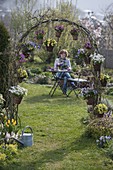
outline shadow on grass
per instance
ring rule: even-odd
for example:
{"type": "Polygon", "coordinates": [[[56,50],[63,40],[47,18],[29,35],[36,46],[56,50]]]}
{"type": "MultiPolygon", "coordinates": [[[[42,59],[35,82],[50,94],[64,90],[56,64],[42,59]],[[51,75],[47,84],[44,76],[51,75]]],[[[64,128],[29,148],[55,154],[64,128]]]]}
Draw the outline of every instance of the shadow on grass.
{"type": "Polygon", "coordinates": [[[9,166],[13,168],[14,170],[16,166],[17,166],[16,170],[34,170],[38,169],[36,170],[46,167],[47,164],[50,164],[50,167],[52,163],[53,165],[57,162],[63,161],[67,155],[73,152],[80,153],[81,153],[82,150],[87,150],[85,149],[91,150],[92,146],[94,146],[94,140],[90,139],[86,138],[88,137],[82,136],[81,137],[77,139],[73,142],[71,142],[68,146],[68,144],[60,148],[53,150],[48,151],[44,151],[42,154],[38,155],[38,156],[37,160],[36,158],[32,161],[27,162],[27,161],[25,162],[24,160],[24,165],[22,165],[20,161],[20,164],[19,162],[14,165],[15,164],[11,164],[4,168],[8,170],[10,169],[9,166]]]}
{"type": "Polygon", "coordinates": [[[47,94],[48,95],[44,94],[42,95],[34,96],[26,98],[25,101],[25,102],[33,104],[31,103],[38,103],[36,102],[43,103],[47,103],[53,101],[60,103],[61,103],[61,101],[65,102],[65,101],[69,100],[67,101],[73,101],[80,100],[75,96],[71,96],[67,97],[61,94],[59,96],[59,94],[52,97],[47,94]]]}

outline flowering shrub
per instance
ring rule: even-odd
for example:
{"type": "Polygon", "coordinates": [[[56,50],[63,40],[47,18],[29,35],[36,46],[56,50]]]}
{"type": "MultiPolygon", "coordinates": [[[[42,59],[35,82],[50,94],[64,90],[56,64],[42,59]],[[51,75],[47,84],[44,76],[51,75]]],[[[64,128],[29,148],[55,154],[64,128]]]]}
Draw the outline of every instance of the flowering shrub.
{"type": "Polygon", "coordinates": [[[52,39],[46,39],[48,40],[44,41],[44,45],[48,46],[47,47],[51,46],[55,46],[57,44],[56,40],[52,39]]]}
{"type": "Polygon", "coordinates": [[[74,28],[70,31],[71,35],[78,35],[78,30],[75,28],[74,28]]]}
{"type": "Polygon", "coordinates": [[[91,56],[92,60],[93,64],[100,63],[100,64],[104,62],[105,58],[104,59],[103,55],[98,54],[94,53],[95,54],[91,54],[90,58],[91,56]]]}
{"type": "Polygon", "coordinates": [[[27,95],[28,90],[18,85],[16,86],[11,86],[9,90],[12,94],[16,96],[19,96],[24,97],[22,96],[27,95]]]}
{"type": "Polygon", "coordinates": [[[91,98],[92,96],[92,98],[96,96],[98,94],[97,91],[98,90],[93,89],[89,89],[85,88],[85,90],[84,88],[82,92],[84,99],[85,99],[91,98]]]}
{"type": "Polygon", "coordinates": [[[36,38],[39,39],[43,39],[44,34],[45,34],[44,30],[38,30],[34,33],[36,34],[36,38]]]}
{"type": "Polygon", "coordinates": [[[64,26],[62,25],[57,25],[56,27],[55,25],[55,30],[59,32],[62,32],[64,30],[64,26]]]}

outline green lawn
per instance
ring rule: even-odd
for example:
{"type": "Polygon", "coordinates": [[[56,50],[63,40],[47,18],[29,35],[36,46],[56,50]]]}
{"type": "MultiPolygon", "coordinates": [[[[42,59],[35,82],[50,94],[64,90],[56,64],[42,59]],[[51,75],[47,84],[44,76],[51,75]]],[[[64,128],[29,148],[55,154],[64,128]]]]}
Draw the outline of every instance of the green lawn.
{"type": "Polygon", "coordinates": [[[10,170],[109,170],[113,170],[113,162],[105,154],[102,149],[98,148],[96,144],[95,140],[87,138],[84,134],[85,134],[86,125],[83,125],[80,120],[88,115],[87,110],[87,106],[84,100],[81,98],[78,99],[73,93],[67,98],[61,94],[61,92],[57,90],[57,91],[53,97],[48,96],[51,87],[47,86],[43,86],[39,85],[29,84],[22,83],[21,85],[28,89],[28,95],[24,97],[22,102],[19,107],[19,115],[21,119],[22,127],[24,127],[27,125],[31,126],[33,130],[34,144],[32,147],[26,147],[19,149],[17,157],[10,161],[9,161],[8,165],[4,165],[3,169],[10,170]]]}

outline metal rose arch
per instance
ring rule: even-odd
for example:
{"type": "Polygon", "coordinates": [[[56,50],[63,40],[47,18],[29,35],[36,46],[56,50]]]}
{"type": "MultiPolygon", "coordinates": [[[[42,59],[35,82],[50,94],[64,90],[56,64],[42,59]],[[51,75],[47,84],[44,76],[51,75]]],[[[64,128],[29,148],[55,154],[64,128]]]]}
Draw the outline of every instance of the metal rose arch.
{"type": "Polygon", "coordinates": [[[91,32],[86,28],[82,25],[75,22],[71,21],[67,19],[63,19],[55,18],[56,19],[51,19],[40,21],[35,25],[33,26],[22,35],[19,41],[20,42],[21,42],[28,36],[31,31],[39,27],[40,25],[48,23],[57,22],[61,22],[68,23],[69,25],[76,26],[79,30],[80,28],[80,31],[84,32],[89,39],[93,46],[97,49],[97,46],[96,46],[94,38],[91,36],[91,32]]]}
{"type": "MultiPolygon", "coordinates": [[[[86,27],[79,23],[74,22],[67,19],[59,18],[51,18],[53,19],[49,19],[45,20],[47,19],[41,21],[37,21],[39,22],[30,28],[24,33],[23,34],[20,39],[19,38],[18,44],[22,44],[21,43],[26,41],[27,36],[32,32],[38,28],[39,28],[44,25],[46,27],[48,27],[50,23],[51,24],[59,22],[57,23],[61,22],[62,23],[67,23],[67,27],[68,25],[74,27],[72,28],[77,28],[78,31],[85,36],[85,43],[87,40],[90,44],[87,44],[87,47],[85,46],[86,44],[83,46],[87,48],[86,51],[90,54],[89,50],[90,48],[93,49],[93,54],[95,51],[97,55],[99,52],[96,42],[95,38],[93,37],[91,33],[86,27]],[[91,45],[91,48],[90,46],[91,45]]],[[[97,69],[95,72],[94,67],[95,66],[91,65],[91,70],[90,70],[92,74],[93,78],[91,81],[93,81],[94,87],[98,92],[100,88],[100,81],[96,81],[98,76],[98,80],[100,79],[100,70],[98,71],[97,69]]],[[[96,99],[96,101],[93,106],[97,104],[101,99],[101,97],[100,92],[96,99]]],[[[73,30],[71,30],[70,32],[71,36],[73,34],[73,30]]],[[[21,46],[20,48],[17,44],[17,50],[20,50],[21,46]]],[[[77,37],[74,37],[73,40],[77,40],[77,37]]],[[[81,39],[82,41],[82,36],[80,37],[81,39]]],[[[88,58],[90,58],[89,56],[88,54],[88,58]]],[[[88,64],[90,64],[89,62],[88,64]]]]}

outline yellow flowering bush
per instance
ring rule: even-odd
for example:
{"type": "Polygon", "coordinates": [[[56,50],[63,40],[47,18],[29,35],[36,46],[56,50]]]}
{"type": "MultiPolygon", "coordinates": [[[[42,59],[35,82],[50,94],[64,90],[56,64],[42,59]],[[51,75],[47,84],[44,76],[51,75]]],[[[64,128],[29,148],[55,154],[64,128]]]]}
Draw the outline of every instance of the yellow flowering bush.
{"type": "Polygon", "coordinates": [[[48,46],[46,47],[52,46],[52,47],[56,45],[57,44],[56,40],[52,39],[48,39],[44,41],[44,45],[48,46]]]}

